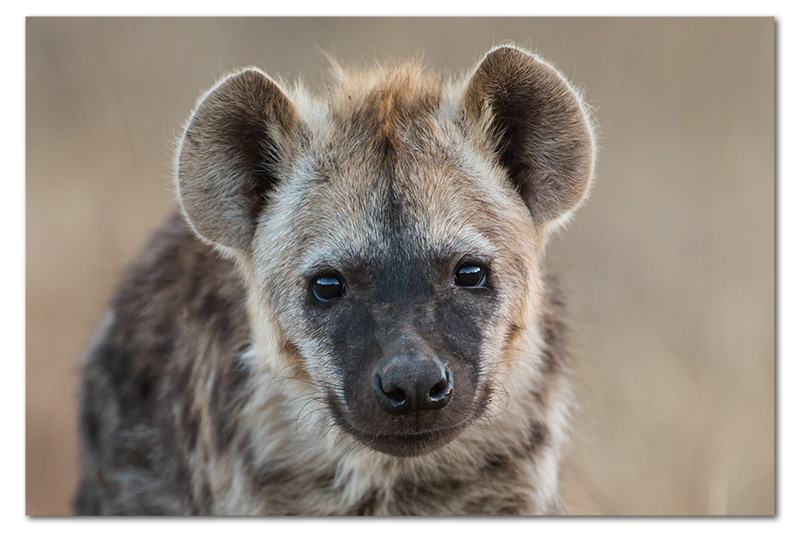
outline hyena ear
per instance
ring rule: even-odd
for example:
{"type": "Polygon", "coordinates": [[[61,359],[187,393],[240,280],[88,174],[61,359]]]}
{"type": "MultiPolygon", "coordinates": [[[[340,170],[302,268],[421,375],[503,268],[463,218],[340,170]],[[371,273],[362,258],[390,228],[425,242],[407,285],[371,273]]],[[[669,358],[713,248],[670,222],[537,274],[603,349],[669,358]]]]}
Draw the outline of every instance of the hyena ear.
{"type": "Polygon", "coordinates": [[[256,228],[257,218],[264,207],[267,195],[277,183],[282,171],[297,151],[304,128],[293,104],[276,83],[260,70],[249,69],[227,77],[202,98],[189,121],[179,147],[176,175],[179,199],[187,219],[201,237],[216,244],[235,249],[248,249],[256,228]]]}
{"type": "Polygon", "coordinates": [[[536,223],[546,223],[568,214],[578,206],[586,193],[593,175],[594,145],[590,121],[579,97],[565,80],[554,68],[530,54],[514,47],[502,46],[488,53],[476,69],[468,83],[463,98],[464,110],[468,117],[488,126],[500,165],[504,168],[530,210],[536,223]]]}

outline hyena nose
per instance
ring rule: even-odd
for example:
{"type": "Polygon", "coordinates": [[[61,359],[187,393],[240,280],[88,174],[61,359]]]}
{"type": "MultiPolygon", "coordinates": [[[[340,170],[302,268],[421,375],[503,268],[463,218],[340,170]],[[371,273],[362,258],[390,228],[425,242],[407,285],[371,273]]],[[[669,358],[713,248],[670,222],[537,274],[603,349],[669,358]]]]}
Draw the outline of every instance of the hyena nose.
{"type": "Polygon", "coordinates": [[[378,365],[374,378],[374,391],[380,407],[386,412],[392,415],[400,415],[427,410],[436,410],[446,407],[453,395],[452,376],[448,366],[434,356],[419,356],[403,354],[393,356],[378,365]]]}

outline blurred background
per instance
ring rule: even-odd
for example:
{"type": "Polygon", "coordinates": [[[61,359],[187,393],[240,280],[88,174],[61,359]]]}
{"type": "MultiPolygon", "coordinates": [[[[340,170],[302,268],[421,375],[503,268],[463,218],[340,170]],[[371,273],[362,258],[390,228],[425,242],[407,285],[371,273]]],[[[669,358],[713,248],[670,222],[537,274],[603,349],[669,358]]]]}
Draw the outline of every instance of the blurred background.
{"type": "Polygon", "coordinates": [[[371,65],[375,60],[419,56],[435,71],[467,71],[493,45],[509,39],[540,53],[584,89],[600,127],[598,177],[591,200],[549,248],[548,263],[562,280],[574,332],[576,385],[581,406],[563,474],[564,500],[571,514],[774,514],[774,153],[774,20],[770,18],[512,18],[324,18],[185,19],[29,18],[26,23],[27,99],[26,511],[32,515],[69,514],[77,475],[76,397],[79,363],[125,266],[136,256],[153,230],[176,208],[170,171],[172,144],[199,94],[224,73],[239,66],[256,65],[292,81],[302,76],[317,91],[327,80],[328,63],[317,46],[348,64],[371,65]]]}

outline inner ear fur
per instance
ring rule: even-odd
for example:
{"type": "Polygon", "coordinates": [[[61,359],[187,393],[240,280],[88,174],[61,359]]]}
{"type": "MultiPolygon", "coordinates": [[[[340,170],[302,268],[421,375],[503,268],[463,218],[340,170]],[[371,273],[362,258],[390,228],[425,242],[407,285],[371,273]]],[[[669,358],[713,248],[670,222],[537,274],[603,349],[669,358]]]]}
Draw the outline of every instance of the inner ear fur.
{"type": "Polygon", "coordinates": [[[256,228],[257,218],[264,206],[268,193],[277,183],[282,169],[292,157],[302,130],[302,125],[294,106],[278,85],[258,69],[248,69],[227,77],[203,97],[192,115],[182,138],[177,159],[176,177],[181,205],[188,220],[196,232],[208,241],[230,248],[248,249],[256,228]]]}
{"type": "Polygon", "coordinates": [[[592,178],[594,159],[594,145],[590,121],[578,96],[560,74],[552,67],[531,54],[511,46],[503,46],[489,52],[478,66],[468,82],[463,102],[467,116],[483,123],[487,120],[498,161],[503,168],[529,208],[535,222],[544,223],[567,214],[577,207],[585,196],[592,178]]]}

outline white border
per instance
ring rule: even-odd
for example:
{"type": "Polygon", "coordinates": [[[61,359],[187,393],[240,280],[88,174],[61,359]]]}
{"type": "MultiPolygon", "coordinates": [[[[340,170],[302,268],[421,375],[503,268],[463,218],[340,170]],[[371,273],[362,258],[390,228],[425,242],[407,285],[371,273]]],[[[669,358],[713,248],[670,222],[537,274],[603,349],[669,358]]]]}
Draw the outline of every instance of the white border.
{"type": "MultiPolygon", "coordinates": [[[[724,3],[693,0],[675,0],[663,5],[617,1],[517,2],[502,4],[486,2],[470,7],[464,2],[439,3],[409,0],[400,3],[307,1],[296,3],[247,2],[232,0],[210,4],[141,0],[133,4],[117,4],[75,0],[71,2],[41,1],[13,5],[0,19],[4,74],[3,97],[5,111],[2,143],[6,170],[0,215],[5,232],[3,272],[2,338],[10,348],[4,355],[7,369],[0,392],[2,396],[4,437],[0,442],[1,506],[4,525],[74,531],[112,526],[126,532],[143,527],[142,521],[25,519],[24,404],[24,286],[25,228],[24,144],[25,16],[98,15],[119,16],[142,15],[165,16],[179,15],[228,16],[360,15],[497,16],[630,16],[777,16],[778,122],[777,149],[779,255],[776,283],[780,288],[776,318],[778,326],[778,397],[777,519],[592,519],[588,519],[503,520],[503,530],[586,528],[605,530],[637,530],[669,531],[721,525],[730,530],[762,528],[798,531],[800,523],[796,502],[800,501],[796,478],[799,474],[797,456],[789,452],[800,449],[796,412],[800,388],[794,383],[800,363],[797,308],[798,282],[794,273],[800,273],[797,242],[800,212],[792,203],[799,200],[800,164],[795,154],[798,141],[795,125],[800,124],[800,88],[798,81],[800,27],[796,10],[789,2],[765,1],[757,2],[731,1],[724,3]]],[[[211,520],[147,520],[146,528],[189,528],[193,531],[209,531],[225,524],[244,530],[309,527],[351,532],[379,527],[382,531],[396,531],[412,523],[398,520],[365,521],[353,520],[236,520],[217,519],[211,520]]],[[[484,519],[452,520],[414,520],[412,528],[451,528],[483,530],[495,524],[484,519]]]]}

